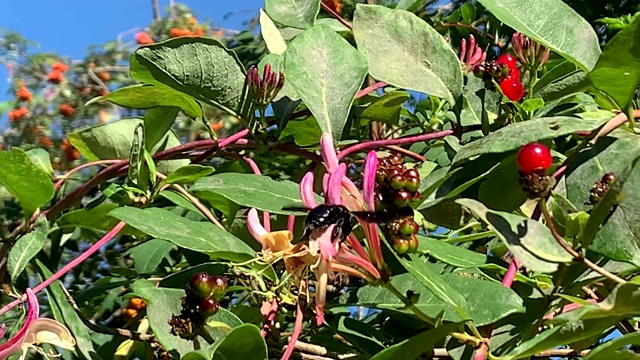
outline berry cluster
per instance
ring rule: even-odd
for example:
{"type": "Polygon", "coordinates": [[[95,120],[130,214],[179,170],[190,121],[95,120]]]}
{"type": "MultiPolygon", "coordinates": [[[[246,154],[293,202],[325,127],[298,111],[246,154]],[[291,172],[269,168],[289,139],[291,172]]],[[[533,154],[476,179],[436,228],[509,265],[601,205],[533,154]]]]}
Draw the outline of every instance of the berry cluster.
{"type": "Polygon", "coordinates": [[[227,278],[223,276],[211,275],[205,272],[198,272],[192,276],[186,288],[186,296],[182,298],[182,303],[183,309],[180,315],[174,315],[169,322],[171,326],[173,334],[185,339],[194,339],[204,324],[207,318],[214,315],[218,312],[219,306],[218,300],[224,296],[227,290],[227,278]]]}
{"type": "Polygon", "coordinates": [[[555,184],[555,179],[551,176],[546,175],[547,170],[552,166],[553,159],[549,148],[542,144],[538,143],[530,143],[521,148],[517,155],[516,161],[520,175],[519,181],[522,188],[529,198],[547,197],[555,184]]]}
{"type": "Polygon", "coordinates": [[[69,104],[65,103],[61,104],[60,104],[58,108],[61,115],[65,117],[65,118],[69,118],[73,115],[74,111],[74,107],[69,104]]]}
{"type": "Polygon", "coordinates": [[[61,62],[56,62],[52,64],[52,71],[47,74],[47,81],[48,81],[54,84],[59,84],[64,81],[64,77],[63,73],[68,70],[69,66],[61,62]]]}
{"type": "Polygon", "coordinates": [[[603,175],[600,181],[598,181],[595,183],[590,191],[589,201],[591,205],[595,205],[600,202],[608,190],[615,179],[615,175],[612,173],[607,173],[603,175]]]}
{"type": "Polygon", "coordinates": [[[383,229],[387,237],[392,243],[395,250],[400,254],[411,252],[416,252],[419,244],[418,240],[415,235],[419,232],[419,226],[413,218],[413,210],[411,206],[421,200],[421,195],[418,190],[420,186],[420,179],[418,171],[414,169],[407,169],[403,163],[402,157],[397,153],[381,159],[376,175],[376,210],[400,215],[395,220],[384,225],[383,229]]]}
{"type": "Polygon", "coordinates": [[[510,54],[503,54],[494,61],[489,61],[476,65],[473,70],[475,76],[483,78],[488,89],[493,89],[493,80],[499,83],[501,90],[508,99],[512,101],[517,101],[521,100],[524,94],[524,88],[520,78],[520,72],[517,66],[516,58],[510,54]]]}
{"type": "Polygon", "coordinates": [[[139,312],[146,308],[146,304],[142,298],[132,297],[129,301],[126,307],[122,311],[122,315],[125,321],[129,321],[137,316],[139,312]]]}

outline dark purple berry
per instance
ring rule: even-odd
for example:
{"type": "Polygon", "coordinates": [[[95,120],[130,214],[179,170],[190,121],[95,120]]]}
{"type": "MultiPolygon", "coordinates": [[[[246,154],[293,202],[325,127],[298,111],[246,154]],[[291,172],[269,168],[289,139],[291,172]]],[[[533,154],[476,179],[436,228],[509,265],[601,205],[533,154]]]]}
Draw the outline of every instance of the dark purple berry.
{"type": "Polygon", "coordinates": [[[418,171],[415,169],[408,169],[403,174],[406,179],[420,179],[420,175],[418,171]]]}
{"type": "Polygon", "coordinates": [[[396,192],[394,199],[394,204],[399,207],[409,206],[410,203],[412,199],[412,194],[409,192],[405,190],[400,190],[396,192]]]}
{"type": "Polygon", "coordinates": [[[615,175],[612,173],[607,173],[602,177],[601,182],[608,185],[610,185],[615,179],[615,175]]]}
{"type": "Polygon", "coordinates": [[[407,178],[405,181],[405,187],[408,191],[412,192],[416,192],[420,187],[420,179],[418,178],[407,178]]]}
{"type": "Polygon", "coordinates": [[[219,305],[215,298],[211,297],[204,299],[199,303],[199,311],[203,318],[207,318],[217,313],[219,308],[219,305]]]}
{"type": "Polygon", "coordinates": [[[390,185],[393,189],[397,190],[401,189],[405,187],[405,177],[402,175],[395,175],[391,177],[390,181],[390,185]]]}
{"type": "Polygon", "coordinates": [[[390,163],[393,164],[398,165],[402,164],[402,156],[401,156],[398,154],[393,154],[388,157],[390,163]]]}
{"type": "Polygon", "coordinates": [[[189,284],[189,288],[191,291],[197,298],[202,299],[207,298],[211,293],[215,284],[213,279],[208,273],[204,272],[198,272],[191,277],[189,284]]]}

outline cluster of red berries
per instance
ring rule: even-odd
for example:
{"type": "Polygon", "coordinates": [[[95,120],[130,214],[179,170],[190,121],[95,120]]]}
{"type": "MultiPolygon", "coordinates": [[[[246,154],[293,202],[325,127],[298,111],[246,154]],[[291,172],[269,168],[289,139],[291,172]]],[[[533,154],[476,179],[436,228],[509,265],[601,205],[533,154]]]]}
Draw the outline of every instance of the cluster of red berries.
{"type": "Polygon", "coordinates": [[[135,39],[137,44],[140,45],[147,45],[152,44],[155,42],[151,36],[147,32],[143,31],[142,31],[135,34],[135,39]]]}
{"type": "Polygon", "coordinates": [[[23,106],[24,107],[17,108],[10,111],[9,111],[8,115],[10,123],[11,122],[15,122],[20,120],[25,117],[28,113],[29,112],[28,108],[23,106]]]}
{"type": "Polygon", "coordinates": [[[595,183],[590,191],[589,201],[591,205],[595,205],[602,200],[603,197],[609,189],[611,185],[615,179],[615,175],[612,173],[607,173],[603,175],[600,181],[598,181],[595,183]]]}
{"type": "Polygon", "coordinates": [[[67,162],[72,162],[79,159],[80,158],[80,154],[78,150],[74,147],[70,143],[67,139],[64,139],[61,144],[61,149],[64,156],[67,162]]]}
{"type": "Polygon", "coordinates": [[[522,147],[517,154],[516,162],[520,173],[520,184],[524,192],[531,198],[544,197],[548,196],[555,183],[555,178],[546,174],[547,170],[553,165],[553,160],[550,149],[541,143],[531,143],[522,147]]]}
{"type": "Polygon", "coordinates": [[[143,299],[136,297],[132,297],[129,301],[126,307],[122,311],[122,315],[125,321],[129,321],[137,316],[140,312],[146,308],[146,304],[143,299]]]}
{"type": "Polygon", "coordinates": [[[54,62],[52,65],[52,70],[47,75],[47,81],[54,84],[59,84],[64,81],[64,78],[63,73],[69,69],[68,65],[58,61],[59,62],[54,62]]]}
{"type": "Polygon", "coordinates": [[[498,82],[502,91],[507,98],[512,101],[517,101],[521,100],[524,94],[524,88],[520,78],[520,72],[517,66],[516,58],[510,54],[501,54],[496,61],[489,61],[476,65],[473,70],[475,76],[483,78],[488,89],[493,89],[492,80],[498,82]]]}
{"type": "Polygon", "coordinates": [[[215,315],[218,311],[219,307],[218,299],[222,298],[225,294],[227,290],[227,278],[223,276],[211,275],[205,272],[198,272],[192,276],[186,288],[186,296],[182,298],[182,303],[183,309],[180,315],[174,315],[169,322],[171,326],[173,334],[185,339],[191,339],[195,338],[208,317],[215,315]]]}
{"type": "Polygon", "coordinates": [[[21,101],[30,102],[32,99],[32,95],[28,89],[23,85],[17,89],[15,96],[21,101]]]}
{"type": "Polygon", "coordinates": [[[387,238],[391,241],[394,248],[399,254],[417,251],[419,242],[416,236],[419,230],[419,225],[415,222],[411,205],[421,200],[421,195],[418,190],[420,186],[420,177],[418,171],[414,169],[407,169],[403,163],[402,157],[396,153],[381,159],[376,174],[375,196],[376,210],[397,214],[397,219],[382,226],[387,238]]]}

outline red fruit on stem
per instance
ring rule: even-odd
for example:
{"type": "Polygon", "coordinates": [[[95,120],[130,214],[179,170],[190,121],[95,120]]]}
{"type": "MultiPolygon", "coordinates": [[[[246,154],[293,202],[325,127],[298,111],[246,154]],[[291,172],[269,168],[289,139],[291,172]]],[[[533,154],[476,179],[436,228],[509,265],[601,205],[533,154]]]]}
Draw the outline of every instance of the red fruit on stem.
{"type": "Polygon", "coordinates": [[[211,316],[216,314],[218,312],[219,306],[218,302],[212,297],[204,299],[199,303],[199,311],[201,315],[205,318],[207,318],[211,316]]]}
{"type": "Polygon", "coordinates": [[[409,205],[412,199],[412,194],[409,192],[405,190],[398,190],[400,191],[396,192],[394,200],[394,204],[399,207],[404,207],[409,205]]]}
{"type": "Polygon", "coordinates": [[[415,169],[409,169],[405,171],[403,175],[404,175],[406,179],[409,179],[414,178],[419,179],[420,177],[419,172],[415,169]]]}
{"type": "Polygon", "coordinates": [[[523,98],[524,92],[524,88],[522,84],[519,79],[515,78],[508,78],[500,82],[500,87],[502,91],[507,98],[512,101],[518,101],[523,98]]]}
{"type": "Polygon", "coordinates": [[[408,252],[410,246],[409,241],[401,238],[397,238],[393,240],[393,247],[399,255],[400,254],[404,254],[408,252]]]}
{"type": "Polygon", "coordinates": [[[502,54],[497,58],[496,63],[499,64],[504,64],[512,70],[517,68],[517,64],[515,56],[514,56],[510,54],[502,54]]]}
{"type": "Polygon", "coordinates": [[[407,190],[411,192],[415,192],[419,189],[420,185],[420,179],[418,178],[409,178],[405,180],[405,187],[407,190]]]}
{"type": "Polygon", "coordinates": [[[393,175],[390,180],[390,184],[392,188],[397,190],[402,189],[405,185],[405,177],[401,175],[397,174],[399,175],[393,175]]]}
{"type": "Polygon", "coordinates": [[[504,80],[511,79],[520,79],[520,71],[516,68],[512,69],[511,69],[509,73],[504,79],[504,80]]]}
{"type": "Polygon", "coordinates": [[[419,241],[416,236],[412,235],[410,239],[409,240],[409,247],[408,252],[414,253],[417,252],[419,245],[419,241]]]}
{"type": "Polygon", "coordinates": [[[541,170],[545,171],[551,167],[553,160],[550,150],[545,145],[538,143],[530,143],[521,148],[517,156],[516,162],[520,171],[525,174],[530,174],[541,170]]]}

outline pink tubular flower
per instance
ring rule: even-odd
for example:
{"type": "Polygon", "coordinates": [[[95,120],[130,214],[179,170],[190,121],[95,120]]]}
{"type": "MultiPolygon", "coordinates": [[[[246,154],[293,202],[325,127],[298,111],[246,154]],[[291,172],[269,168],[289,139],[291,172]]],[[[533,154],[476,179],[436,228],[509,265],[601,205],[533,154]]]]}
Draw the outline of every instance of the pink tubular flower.
{"type": "Polygon", "coordinates": [[[31,289],[27,288],[26,292],[28,307],[28,312],[24,323],[21,329],[10,339],[5,343],[0,346],[0,359],[5,359],[12,354],[18,351],[22,350],[24,356],[30,347],[45,342],[67,349],[72,350],[76,343],[68,329],[62,324],[54,320],[45,318],[39,318],[39,306],[37,298],[31,289]]]}
{"type": "MultiPolygon", "coordinates": [[[[323,323],[326,286],[329,275],[333,272],[343,272],[368,280],[380,279],[383,262],[379,232],[377,225],[358,220],[364,231],[366,250],[359,241],[352,233],[347,238],[346,244],[340,244],[340,239],[332,238],[333,225],[316,231],[310,235],[309,244],[310,249],[319,248],[321,256],[317,265],[313,267],[317,281],[315,297],[317,324],[323,323]]],[[[352,181],[346,176],[347,166],[343,163],[339,163],[331,136],[325,132],[321,139],[321,152],[327,173],[323,180],[323,188],[326,204],[345,205],[349,211],[374,211],[374,193],[375,177],[378,161],[375,151],[371,151],[367,156],[364,169],[364,193],[360,192],[352,181]]],[[[314,174],[310,172],[305,175],[300,184],[300,191],[303,202],[307,208],[315,208],[316,204],[313,195],[314,174]]]]}
{"type": "Polygon", "coordinates": [[[475,37],[472,35],[469,36],[469,41],[463,38],[461,41],[459,58],[462,63],[465,72],[471,72],[476,65],[483,63],[486,58],[486,54],[476,43],[475,37]]]}

